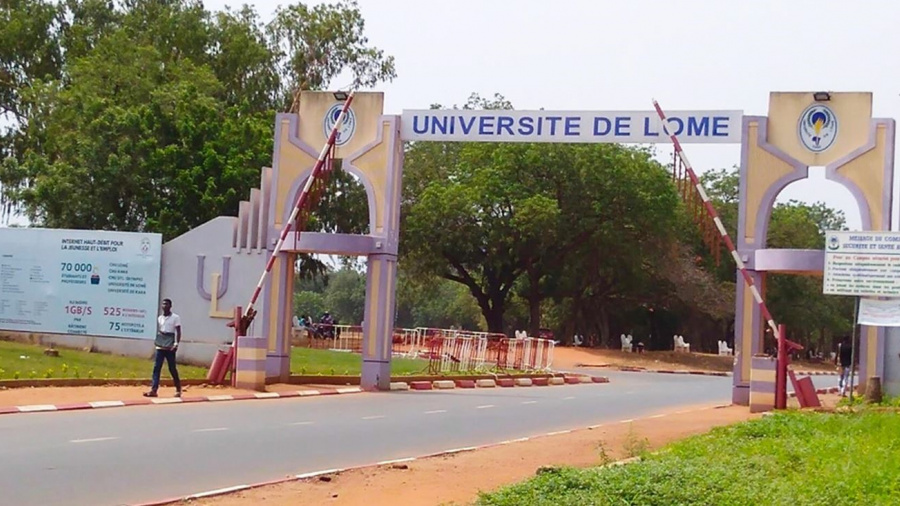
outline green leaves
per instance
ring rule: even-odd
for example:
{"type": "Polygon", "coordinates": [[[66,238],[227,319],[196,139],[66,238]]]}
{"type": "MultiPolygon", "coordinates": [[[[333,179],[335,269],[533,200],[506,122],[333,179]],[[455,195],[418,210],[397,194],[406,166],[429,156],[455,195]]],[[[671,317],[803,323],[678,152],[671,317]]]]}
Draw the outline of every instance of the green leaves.
{"type": "Polygon", "coordinates": [[[537,476],[525,482],[480,495],[476,504],[484,506],[528,505],[709,504],[724,505],[769,504],[892,504],[900,487],[900,454],[892,443],[900,424],[895,413],[869,411],[858,415],[811,413],[780,414],[722,428],[669,445],[664,451],[644,456],[640,461],[621,466],[589,469],[564,468],[537,476]],[[853,448],[852,459],[846,452],[853,448]]]}
{"type": "MultiPolygon", "coordinates": [[[[671,240],[678,202],[663,168],[651,160],[647,152],[610,144],[568,145],[514,143],[502,144],[477,143],[453,145],[416,143],[407,150],[404,189],[403,253],[405,264],[414,271],[440,276],[465,285],[476,299],[492,331],[504,331],[503,315],[514,293],[528,300],[532,330],[540,325],[542,302],[548,298],[582,297],[588,290],[602,294],[598,300],[576,310],[596,314],[596,304],[637,286],[610,288],[628,277],[640,276],[645,270],[648,256],[660,255],[671,240]]],[[[466,107],[509,107],[502,95],[487,101],[473,94],[466,107]]]]}
{"type": "MultiPolygon", "coordinates": [[[[238,204],[258,184],[260,168],[271,163],[274,114],[290,105],[296,86],[324,88],[340,73],[348,70],[363,86],[394,77],[393,60],[368,44],[360,11],[352,1],[309,8],[300,3],[281,8],[273,21],[264,24],[251,7],[211,14],[196,0],[171,1],[130,0],[118,5],[101,0],[70,0],[60,3],[34,0],[14,2],[0,13],[0,116],[7,112],[15,123],[0,139],[0,203],[13,205],[38,226],[162,232],[167,240],[219,215],[236,215],[238,204]]],[[[341,196],[330,197],[317,225],[324,230],[363,231],[367,224],[366,200],[344,212],[343,203],[356,201],[361,191],[340,174],[335,177],[341,196]]]]}
{"type": "Polygon", "coordinates": [[[282,75],[290,76],[287,88],[291,90],[324,88],[341,72],[346,69],[352,71],[354,87],[371,87],[379,82],[392,80],[396,75],[393,57],[387,56],[381,50],[368,46],[368,39],[363,35],[364,21],[355,1],[351,0],[309,7],[301,3],[278,8],[273,21],[267,28],[270,39],[280,56],[279,67],[282,75]]]}

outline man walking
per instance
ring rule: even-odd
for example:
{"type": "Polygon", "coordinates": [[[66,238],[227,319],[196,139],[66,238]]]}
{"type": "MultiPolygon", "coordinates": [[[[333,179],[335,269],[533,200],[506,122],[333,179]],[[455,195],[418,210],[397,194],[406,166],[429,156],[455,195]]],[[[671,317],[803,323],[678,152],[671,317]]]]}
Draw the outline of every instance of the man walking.
{"type": "Polygon", "coordinates": [[[846,396],[847,389],[849,388],[850,375],[852,360],[852,349],[850,339],[845,336],[839,345],[838,352],[835,357],[835,364],[840,366],[840,371],[839,390],[842,397],[846,396]]]}
{"type": "Polygon", "coordinates": [[[151,391],[142,394],[146,397],[157,397],[161,371],[164,361],[168,363],[168,369],[173,379],[176,390],[175,397],[181,397],[182,391],[176,364],[176,352],[181,340],[181,324],[179,315],[171,311],[172,303],[168,298],[162,301],[162,314],[158,318],[158,329],[155,341],[156,352],[152,378],[151,391]]]}

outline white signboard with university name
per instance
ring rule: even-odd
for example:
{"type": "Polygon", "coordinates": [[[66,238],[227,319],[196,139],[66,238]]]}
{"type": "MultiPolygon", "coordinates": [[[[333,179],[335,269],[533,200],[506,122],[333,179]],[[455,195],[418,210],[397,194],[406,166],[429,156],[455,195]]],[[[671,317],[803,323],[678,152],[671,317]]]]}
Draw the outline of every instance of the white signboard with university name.
{"type": "Polygon", "coordinates": [[[16,331],[73,334],[148,339],[155,338],[158,303],[162,238],[160,234],[28,228],[0,228],[0,329],[16,331]]]}
{"type": "Polygon", "coordinates": [[[900,232],[863,232],[829,231],[826,235],[824,278],[824,293],[834,295],[900,297],[900,232]]]}
{"type": "MultiPolygon", "coordinates": [[[[662,128],[660,119],[655,111],[542,111],[492,110],[403,110],[401,125],[401,137],[405,141],[478,142],[608,143],[671,143],[662,128]]],[[[738,110],[712,110],[708,111],[672,111],[666,113],[668,126],[681,143],[716,144],[737,144],[741,142],[743,112],[738,110]]]]}

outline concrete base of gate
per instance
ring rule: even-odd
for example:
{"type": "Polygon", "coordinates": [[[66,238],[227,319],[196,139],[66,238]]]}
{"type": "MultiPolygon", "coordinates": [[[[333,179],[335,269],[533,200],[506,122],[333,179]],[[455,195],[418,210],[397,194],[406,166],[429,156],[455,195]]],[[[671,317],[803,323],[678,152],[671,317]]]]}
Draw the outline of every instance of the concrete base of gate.
{"type": "Polygon", "coordinates": [[[379,390],[386,391],[390,390],[391,378],[390,363],[385,361],[365,360],[364,358],[362,366],[360,385],[362,389],[370,391],[375,390],[379,390]]]}
{"type": "Polygon", "coordinates": [[[235,377],[235,387],[238,388],[263,392],[266,388],[267,339],[260,337],[242,337],[238,337],[237,348],[237,355],[235,377]]]}

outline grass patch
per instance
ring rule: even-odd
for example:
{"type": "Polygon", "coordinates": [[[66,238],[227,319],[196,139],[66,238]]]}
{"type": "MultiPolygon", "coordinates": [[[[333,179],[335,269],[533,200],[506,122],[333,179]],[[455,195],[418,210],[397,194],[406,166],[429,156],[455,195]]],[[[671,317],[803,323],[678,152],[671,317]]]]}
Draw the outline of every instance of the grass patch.
{"type": "MultiPolygon", "coordinates": [[[[58,347],[59,357],[51,357],[43,354],[44,347],[8,341],[0,341],[0,380],[24,379],[150,379],[153,365],[152,360],[104,353],[91,353],[58,347]]],[[[359,354],[326,350],[294,347],[291,356],[291,370],[293,374],[316,375],[342,375],[357,376],[361,374],[362,358],[359,354]]],[[[422,359],[394,358],[392,362],[392,374],[398,376],[418,375],[426,372],[428,362],[422,359]]],[[[204,379],[207,373],[207,368],[179,364],[180,377],[187,379],[204,379]]],[[[162,377],[168,377],[168,370],[164,365],[162,377]]],[[[467,374],[484,374],[486,371],[472,371],[467,374]]]]}
{"type": "Polygon", "coordinates": [[[668,446],[664,451],[646,456],[641,461],[625,466],[591,469],[553,469],[523,483],[479,496],[477,504],[481,506],[651,505],[873,505],[894,505],[900,493],[900,415],[887,412],[864,411],[850,414],[804,413],[783,413],[728,427],[722,427],[668,446]]]}
{"type": "MultiPolygon", "coordinates": [[[[360,354],[302,347],[293,347],[291,357],[291,370],[292,374],[309,375],[344,375],[357,376],[361,374],[362,358],[360,354]]],[[[423,375],[427,374],[428,361],[421,359],[394,357],[391,362],[393,376],[402,376],[423,375]]],[[[502,371],[490,369],[478,371],[461,371],[453,373],[437,374],[441,376],[479,375],[492,373],[505,374],[527,374],[522,371],[502,371]]]]}
{"type": "MultiPolygon", "coordinates": [[[[101,353],[89,353],[84,351],[58,348],[59,357],[51,357],[43,354],[44,347],[34,345],[5,341],[0,341],[0,380],[31,379],[149,379],[152,373],[153,363],[150,359],[123,356],[101,353]]],[[[199,367],[183,365],[178,365],[179,373],[182,378],[189,379],[205,378],[207,370],[199,367]]],[[[164,366],[163,377],[168,377],[168,369],[164,366]]]]}
{"type": "MultiPolygon", "coordinates": [[[[293,347],[291,355],[291,370],[292,374],[309,375],[344,375],[357,376],[361,374],[362,358],[360,354],[327,350],[298,347],[293,347]]],[[[421,359],[393,358],[391,363],[393,375],[410,375],[424,372],[427,367],[427,362],[421,359]]]]}

